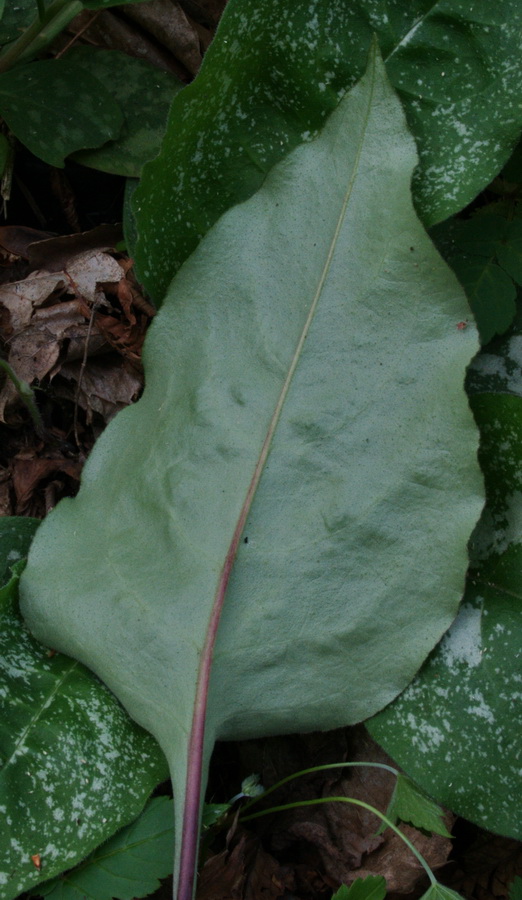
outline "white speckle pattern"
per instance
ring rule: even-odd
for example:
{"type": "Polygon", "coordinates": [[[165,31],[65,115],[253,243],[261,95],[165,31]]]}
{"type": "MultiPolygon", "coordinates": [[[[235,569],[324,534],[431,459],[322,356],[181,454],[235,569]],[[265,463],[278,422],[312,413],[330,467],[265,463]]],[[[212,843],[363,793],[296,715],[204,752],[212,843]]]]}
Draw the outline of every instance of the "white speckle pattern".
{"type": "Polygon", "coordinates": [[[454,673],[456,670],[455,665],[462,663],[473,668],[480,664],[482,657],[481,626],[481,610],[469,604],[463,604],[455,621],[441,642],[440,647],[441,658],[446,666],[454,673]]]}
{"type": "Polygon", "coordinates": [[[473,6],[437,2],[426,5],[417,0],[407,5],[407,12],[376,0],[288,2],[243,0],[242,4],[229,4],[222,18],[219,33],[194,84],[175,99],[163,147],[158,158],[145,166],[133,203],[141,238],[134,254],[141,274],[152,296],[161,303],[170,280],[210,226],[230,206],[245,199],[262,184],[268,170],[303,138],[303,133],[315,134],[341,97],[362,75],[373,34],[377,36],[392,84],[398,90],[421,156],[414,182],[417,205],[427,225],[436,223],[466,205],[492,178],[508,158],[522,126],[521,92],[522,68],[519,39],[521,13],[518,0],[504,0],[501,8],[489,3],[487,16],[473,6]],[[421,53],[425,64],[418,67],[421,53]]]}
{"type": "Polygon", "coordinates": [[[3,598],[0,608],[0,716],[5,726],[0,734],[0,808],[3,824],[0,828],[0,853],[4,870],[0,875],[4,896],[13,896],[75,864],[92,849],[139,813],[149,793],[166,774],[163,757],[154,740],[132,722],[112,694],[79,663],[58,654],[50,659],[45,648],[30,636],[12,605],[17,593],[16,580],[12,580],[12,595],[3,598]],[[42,859],[41,872],[32,864],[31,856],[38,852],[42,859]]]}
{"type": "Polygon", "coordinates": [[[471,543],[473,566],[468,582],[468,588],[457,619],[412,684],[395,703],[369,723],[370,731],[402,767],[445,806],[490,830],[522,840],[522,810],[519,800],[522,789],[522,746],[519,738],[522,728],[522,652],[519,639],[522,632],[522,597],[521,592],[522,544],[522,335],[514,334],[500,340],[477,356],[469,370],[468,391],[482,438],[482,456],[488,501],[471,543]],[[442,726],[451,746],[439,743],[434,730],[442,726]]]}

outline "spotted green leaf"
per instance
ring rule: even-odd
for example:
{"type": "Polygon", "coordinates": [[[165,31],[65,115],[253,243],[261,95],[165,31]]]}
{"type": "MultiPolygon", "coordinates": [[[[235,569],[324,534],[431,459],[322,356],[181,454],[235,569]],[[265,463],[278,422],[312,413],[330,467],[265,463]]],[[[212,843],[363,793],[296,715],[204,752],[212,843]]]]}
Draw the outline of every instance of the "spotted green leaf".
{"type": "Polygon", "coordinates": [[[162,302],[170,280],[206,232],[227,208],[251,195],[261,185],[269,169],[299,143],[313,137],[344,94],[363,73],[372,36],[378,37],[390,80],[399,93],[421,158],[414,177],[414,193],[418,210],[427,226],[443,220],[469,203],[504,165],[522,130],[522,56],[520,49],[522,6],[518,0],[382,0],[229,0],[217,33],[195,81],[174,100],[161,153],[145,170],[133,203],[140,237],[133,251],[141,277],[156,302],[162,302]]]}
{"type": "MultiPolygon", "coordinates": [[[[12,900],[21,892],[73,866],[114,831],[137,816],[152,789],[166,776],[164,759],[155,741],[131,721],[110,692],[84,666],[59,654],[53,655],[29,635],[18,613],[18,576],[17,571],[0,592],[0,894],[3,900],[12,900]]],[[[0,553],[7,562],[26,554],[38,520],[0,519],[0,553]],[[12,551],[4,552],[9,541],[12,551]]]]}
{"type": "Polygon", "coordinates": [[[116,140],[111,141],[96,149],[80,151],[73,155],[76,162],[107,172],[132,177],[139,177],[143,164],[158,154],[165,129],[168,113],[173,99],[183,86],[181,81],[171,74],[157,69],[145,61],[136,59],[118,51],[95,50],[89,47],[76,47],[68,55],[68,59],[84,71],[89,72],[101,82],[117,103],[123,113],[124,123],[116,140]]]}
{"type": "Polygon", "coordinates": [[[118,104],[100,82],[88,72],[65,59],[39,61],[17,67],[9,71],[0,73],[0,113],[18,139],[33,153],[51,165],[62,167],[66,156],[79,149],[99,146],[118,137],[123,121],[123,115],[118,104]]]}
{"type": "Polygon", "coordinates": [[[0,520],[0,582],[2,586],[10,580],[12,567],[18,562],[27,556],[30,544],[41,520],[27,517],[14,517],[2,516],[0,520]]]}
{"type": "Polygon", "coordinates": [[[399,698],[367,725],[372,735],[411,776],[442,805],[492,831],[522,839],[520,734],[522,729],[522,524],[522,334],[519,323],[509,336],[481,353],[470,371],[469,386],[472,406],[481,432],[481,460],[486,483],[487,505],[471,544],[474,560],[462,606],[454,624],[408,689],[399,698]]]}
{"type": "MultiPolygon", "coordinates": [[[[11,0],[7,4],[2,0],[1,7],[4,9],[0,19],[0,46],[8,43],[19,37],[22,32],[26,28],[33,22],[37,15],[37,9],[35,0],[11,0]]],[[[45,6],[48,6],[51,0],[44,0],[45,6]]]]}
{"type": "Polygon", "coordinates": [[[512,183],[522,183],[522,139],[517,145],[513,153],[502,172],[502,177],[512,183]]]}
{"type": "Polygon", "coordinates": [[[167,797],[158,797],[150,800],[137,819],[91,853],[81,864],[64,875],[41,885],[33,893],[52,900],[130,900],[148,896],[160,886],[160,879],[172,874],[173,802],[167,797]]]}
{"type": "Polygon", "coordinates": [[[433,229],[431,233],[440,250],[454,270],[465,289],[480,332],[482,344],[486,344],[497,334],[502,334],[509,328],[516,311],[517,284],[522,284],[522,216],[515,213],[511,206],[506,204],[505,208],[487,207],[473,218],[451,220],[433,229]]]}

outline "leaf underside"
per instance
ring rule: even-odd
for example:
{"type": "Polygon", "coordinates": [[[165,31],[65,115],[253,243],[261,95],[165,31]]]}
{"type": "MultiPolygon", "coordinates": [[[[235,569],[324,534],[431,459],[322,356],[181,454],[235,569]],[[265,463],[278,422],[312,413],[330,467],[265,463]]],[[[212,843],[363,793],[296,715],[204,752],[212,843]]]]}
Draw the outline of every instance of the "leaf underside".
{"type": "Polygon", "coordinates": [[[24,611],[37,636],[89,664],[123,701],[130,713],[158,738],[170,762],[176,793],[177,832],[186,838],[179,900],[190,898],[198,824],[198,792],[214,740],[332,727],[359,721],[384,706],[405,687],[456,614],[467,563],[466,542],[482,506],[480,473],[475,463],[476,431],[462,386],[465,367],[477,347],[475,329],[458,327],[467,312],[464,294],[423,231],[411,204],[410,181],[417,157],[399,102],[387,82],[380,57],[373,50],[366,77],[342,102],[317,140],[299,148],[274,169],[257,195],[226,214],[182,269],[148,335],[145,353],[146,387],[142,401],[120,414],[102,436],[88,462],[78,498],[61,503],[39,530],[22,582],[24,611]],[[226,600],[215,646],[204,742],[202,735],[207,697],[205,682],[225,591],[226,600]],[[187,801],[188,819],[182,825],[186,778],[192,786],[187,801]]]}

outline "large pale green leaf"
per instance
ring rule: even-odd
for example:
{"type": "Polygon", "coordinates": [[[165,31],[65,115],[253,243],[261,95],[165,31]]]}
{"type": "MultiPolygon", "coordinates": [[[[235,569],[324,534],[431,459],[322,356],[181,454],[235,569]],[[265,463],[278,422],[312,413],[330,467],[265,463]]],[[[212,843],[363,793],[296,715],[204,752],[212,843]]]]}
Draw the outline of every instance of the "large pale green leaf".
{"type": "Polygon", "coordinates": [[[516,0],[354,0],[229,0],[216,36],[196,80],[174,101],[162,152],[146,169],[134,202],[140,239],[133,251],[143,281],[156,302],[161,302],[172,276],[216,219],[234,203],[247,198],[262,184],[268,170],[293,147],[314,135],[347,89],[362,75],[372,34],[377,34],[392,84],[398,89],[420,153],[420,166],[414,178],[415,199],[426,225],[441,221],[469,203],[494,177],[508,158],[522,128],[522,58],[520,43],[522,5],[516,0]]]}
{"type": "Polygon", "coordinates": [[[368,724],[370,732],[411,776],[445,806],[488,829],[522,839],[522,755],[520,739],[522,728],[522,660],[520,650],[522,631],[522,334],[519,324],[514,334],[482,352],[475,362],[468,381],[472,404],[481,432],[481,459],[486,481],[487,505],[471,546],[475,557],[461,611],[447,635],[413,682],[400,698],[368,724]]]}
{"type": "Polygon", "coordinates": [[[476,347],[476,332],[458,327],[467,310],[464,294],[425,234],[411,204],[410,179],[417,157],[399,102],[387,82],[380,57],[373,52],[366,77],[342,102],[317,140],[299,148],[274,169],[257,195],[224,216],[182,269],[150,331],[145,349],[146,387],[142,401],[121,413],[103,434],[88,462],[78,498],[61,503],[39,530],[24,577],[24,611],[36,635],[88,663],[117,694],[137,720],[157,736],[170,761],[176,792],[177,833],[183,838],[179,899],[191,897],[202,777],[214,740],[335,726],[364,719],[402,691],[452,619],[460,598],[467,562],[466,541],[482,505],[474,425],[462,387],[464,369],[476,347]]]}
{"type": "Polygon", "coordinates": [[[117,103],[106,89],[93,75],[65,59],[34,62],[0,73],[0,113],[19,140],[37,156],[54,166],[63,166],[65,157],[76,150],[100,145],[117,137],[123,123],[123,115],[117,103]]]}
{"type": "Polygon", "coordinates": [[[78,151],[74,157],[76,161],[100,170],[130,177],[139,177],[143,164],[158,154],[165,128],[168,114],[173,97],[180,91],[184,84],[171,73],[161,71],[143,60],[138,60],[118,51],[98,50],[88,47],[76,47],[68,55],[68,59],[84,71],[88,71],[97,78],[114,98],[124,114],[124,123],[118,138],[95,149],[78,151]]]}
{"type": "MultiPolygon", "coordinates": [[[[53,656],[29,635],[18,612],[18,578],[16,574],[0,590],[0,892],[2,900],[17,897],[20,892],[71,867],[140,812],[150,792],[166,774],[165,761],[155,741],[133,723],[103,684],[80,664],[59,654],[53,656]],[[40,857],[39,869],[31,857],[40,857]]],[[[0,519],[0,551],[8,563],[26,553],[38,520],[0,519]],[[10,542],[11,552],[3,552],[10,542]]]]}

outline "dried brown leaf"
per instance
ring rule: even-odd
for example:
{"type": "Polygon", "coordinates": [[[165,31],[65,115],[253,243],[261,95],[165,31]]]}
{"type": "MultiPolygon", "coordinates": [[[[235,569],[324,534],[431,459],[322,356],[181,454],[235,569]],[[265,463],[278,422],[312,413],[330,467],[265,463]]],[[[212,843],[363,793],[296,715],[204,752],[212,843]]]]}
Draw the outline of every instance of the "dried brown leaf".
{"type": "MultiPolygon", "coordinates": [[[[82,373],[82,363],[67,364],[61,367],[60,376],[73,386],[65,395],[75,400],[87,413],[87,425],[93,421],[93,413],[99,414],[106,423],[119,411],[139,398],[143,385],[142,378],[134,371],[127,368],[119,361],[115,361],[113,357],[104,357],[96,360],[92,360],[82,373]]],[[[57,383],[54,390],[58,396],[64,395],[57,383]]]]}
{"type": "Polygon", "coordinates": [[[158,45],[156,41],[146,35],[133,23],[118,15],[117,11],[104,10],[95,15],[88,11],[79,14],[69,26],[69,32],[74,34],[82,30],[84,38],[90,43],[106,49],[114,49],[119,50],[139,59],[144,59],[158,68],[172,73],[187,81],[187,72],[168,50],[158,45]]]}
{"type": "Polygon", "coordinates": [[[262,900],[277,900],[285,895],[286,891],[293,888],[294,882],[290,869],[281,865],[269,854],[264,850],[258,838],[241,831],[233,840],[231,847],[207,860],[199,876],[196,900],[262,900]]]}
{"type": "MultiPolygon", "coordinates": [[[[56,273],[34,272],[22,281],[0,287],[0,320],[9,363],[18,377],[31,385],[56,375],[63,363],[84,359],[101,351],[108,344],[94,320],[95,309],[102,305],[111,311],[104,289],[109,290],[117,297],[119,282],[125,279],[124,269],[111,254],[97,250],[90,250],[70,257],[64,270],[56,273]]],[[[138,323],[133,312],[131,322],[126,324],[116,317],[110,316],[118,330],[111,342],[137,363],[146,323],[143,316],[138,323]]],[[[10,412],[21,404],[11,380],[4,378],[0,396],[0,421],[14,421],[10,412]]],[[[111,409],[121,409],[121,400],[118,396],[111,409]]],[[[96,400],[87,407],[91,410],[98,408],[96,400]]],[[[108,401],[104,400],[102,406],[107,413],[108,401]]],[[[133,385],[132,396],[137,391],[133,385]]]]}
{"type": "MultiPolygon", "coordinates": [[[[376,837],[381,822],[378,817],[365,809],[346,802],[330,802],[319,805],[298,808],[274,815],[265,834],[265,846],[277,856],[283,854],[285,860],[294,859],[296,876],[300,882],[304,855],[315,866],[328,884],[337,886],[342,882],[349,883],[368,874],[385,876],[388,881],[388,890],[397,894],[408,894],[424,876],[424,871],[411,852],[391,829],[376,837]]],[[[392,760],[371,740],[363,728],[352,728],[323,735],[295,736],[248,743],[247,767],[251,771],[260,771],[262,783],[269,786],[294,771],[344,759],[356,762],[376,762],[394,765],[392,760]]],[[[333,796],[352,797],[374,806],[382,812],[386,811],[395,783],[394,775],[384,770],[365,766],[340,770],[328,770],[300,778],[287,784],[265,802],[269,805],[306,801],[333,796]]],[[[426,835],[413,828],[401,826],[434,870],[445,863],[452,846],[451,841],[435,835],[426,835]]],[[[245,744],[241,754],[245,757],[245,744]]]]}
{"type": "Polygon", "coordinates": [[[0,472],[0,516],[13,516],[13,507],[11,497],[11,472],[7,469],[2,469],[0,472]]]}
{"type": "Polygon", "coordinates": [[[71,289],[76,296],[80,296],[91,304],[98,303],[105,298],[100,285],[112,284],[117,285],[122,277],[122,270],[117,260],[109,254],[98,250],[84,252],[72,257],[64,270],[64,276],[68,279],[71,289]]]}
{"type": "Polygon", "coordinates": [[[0,308],[7,312],[8,316],[3,315],[2,330],[4,339],[9,338],[13,333],[17,333],[28,325],[35,310],[47,302],[52,295],[56,292],[58,296],[63,292],[66,283],[62,273],[51,274],[44,272],[34,272],[21,281],[0,286],[0,308]]]}
{"type": "Polygon", "coordinates": [[[147,319],[141,317],[139,322],[126,322],[111,316],[96,314],[96,324],[100,332],[111,346],[115,348],[122,356],[134,365],[140,365],[141,351],[146,331],[147,319]]]}
{"type": "Polygon", "coordinates": [[[5,253],[10,254],[14,257],[21,257],[28,258],[28,248],[35,242],[41,242],[53,237],[51,233],[23,226],[0,226],[0,247],[5,253]]]}
{"type": "MultiPolygon", "coordinates": [[[[345,830],[334,833],[328,820],[324,823],[304,819],[289,825],[286,831],[286,839],[305,841],[319,851],[325,874],[337,884],[353,881],[354,877],[354,872],[360,870],[363,856],[383,842],[383,838],[372,835],[362,836],[353,831],[345,830]]],[[[281,837],[278,847],[281,848],[281,837]]]]}
{"type": "MultiPolygon", "coordinates": [[[[82,356],[88,332],[88,327],[81,301],[75,299],[37,311],[32,318],[31,324],[13,338],[10,344],[9,361],[19,377],[31,384],[36,380],[41,381],[45,376],[56,373],[62,346],[67,341],[67,353],[63,357],[70,359],[82,356]]],[[[96,352],[104,342],[96,332],[90,334],[90,352],[96,352]]]]}
{"type": "Polygon", "coordinates": [[[63,458],[51,459],[19,459],[15,458],[11,463],[12,481],[16,499],[15,515],[22,515],[28,514],[33,496],[42,481],[52,475],[63,474],[76,481],[79,480],[82,466],[80,462],[63,458]]]}
{"type": "MultiPolygon", "coordinates": [[[[49,236],[44,239],[35,237],[29,243],[26,249],[27,257],[33,269],[44,269],[48,272],[56,272],[65,269],[71,258],[88,251],[114,249],[122,239],[123,235],[121,225],[101,225],[83,233],[61,236],[49,236]]],[[[23,229],[29,232],[33,229],[23,229]]]]}
{"type": "Polygon", "coordinates": [[[215,29],[226,5],[227,0],[180,0],[180,5],[191,18],[197,22],[204,24],[215,29]]]}
{"type": "Polygon", "coordinates": [[[448,883],[450,887],[467,897],[476,900],[505,900],[509,895],[510,886],[516,876],[522,877],[522,842],[480,831],[470,845],[460,857],[459,862],[448,883]]]}
{"type": "MultiPolygon", "coordinates": [[[[407,894],[415,889],[420,879],[425,880],[425,871],[416,858],[398,835],[388,830],[384,835],[385,840],[381,846],[367,856],[362,867],[356,873],[356,877],[365,877],[369,875],[381,875],[385,877],[388,891],[400,894],[407,894]]],[[[401,829],[426,860],[433,872],[446,864],[452,845],[450,840],[439,835],[427,835],[408,825],[401,825],[401,829]]]]}
{"type": "Polygon", "coordinates": [[[200,67],[202,59],[199,38],[197,32],[179,5],[171,0],[147,0],[138,4],[127,4],[119,9],[150,34],[177,59],[183,64],[192,75],[196,74],[200,67]]]}

